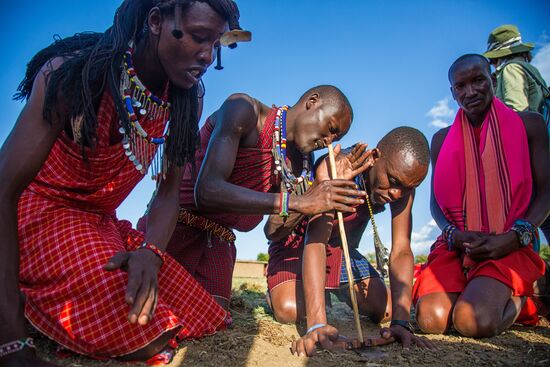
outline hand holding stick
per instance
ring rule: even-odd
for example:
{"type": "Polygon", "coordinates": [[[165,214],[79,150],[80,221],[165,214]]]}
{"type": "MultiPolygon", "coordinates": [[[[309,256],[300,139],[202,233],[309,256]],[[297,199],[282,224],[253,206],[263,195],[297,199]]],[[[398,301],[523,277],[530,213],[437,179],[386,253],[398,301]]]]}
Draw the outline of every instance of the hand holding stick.
{"type": "MultiPolygon", "coordinates": [[[[340,236],[344,256],[350,294],[354,315],[355,322],[358,335],[358,339],[361,345],[364,345],[364,340],[359,315],[357,300],[353,287],[355,283],[351,267],[349,252],[342,213],[337,210],[337,217],[339,226],[340,236]]],[[[330,168],[332,179],[337,179],[335,158],[332,144],[328,144],[330,168]]]]}

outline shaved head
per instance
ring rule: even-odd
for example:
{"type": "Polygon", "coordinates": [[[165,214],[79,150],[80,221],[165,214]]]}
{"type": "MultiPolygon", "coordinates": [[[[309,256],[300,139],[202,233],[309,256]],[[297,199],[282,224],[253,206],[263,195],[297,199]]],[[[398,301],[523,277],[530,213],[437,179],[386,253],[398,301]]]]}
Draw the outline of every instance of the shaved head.
{"type": "Polygon", "coordinates": [[[302,102],[308,99],[311,95],[318,94],[320,99],[324,103],[322,105],[331,106],[340,111],[345,111],[349,113],[351,122],[353,119],[353,110],[351,105],[348,99],[342,91],[338,88],[334,86],[330,85],[320,85],[307,90],[300,98],[298,103],[302,102]]]}
{"type": "Polygon", "coordinates": [[[382,157],[386,157],[389,159],[398,153],[404,153],[413,157],[416,162],[422,166],[429,166],[430,154],[428,141],[420,131],[414,128],[406,126],[402,126],[392,130],[382,138],[377,147],[382,152],[382,157]]]}
{"type": "Polygon", "coordinates": [[[487,58],[479,54],[465,54],[456,59],[450,67],[448,71],[448,79],[452,86],[454,79],[453,78],[455,71],[463,67],[468,67],[474,65],[481,65],[488,73],[488,75],[491,75],[490,64],[487,58]]]}

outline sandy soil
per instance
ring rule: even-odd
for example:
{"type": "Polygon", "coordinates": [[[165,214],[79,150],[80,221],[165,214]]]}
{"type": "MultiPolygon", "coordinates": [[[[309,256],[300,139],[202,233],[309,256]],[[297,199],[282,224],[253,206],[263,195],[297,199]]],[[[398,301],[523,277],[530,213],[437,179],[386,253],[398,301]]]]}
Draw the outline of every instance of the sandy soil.
{"type": "MultiPolygon", "coordinates": [[[[333,352],[321,351],[313,358],[297,357],[291,355],[289,349],[291,342],[299,336],[296,326],[283,325],[274,321],[264,300],[265,284],[262,280],[242,282],[242,280],[235,283],[234,295],[231,305],[234,324],[232,329],[198,341],[188,342],[180,348],[170,367],[183,366],[210,366],[214,367],[251,366],[273,367],[322,366],[404,366],[421,365],[446,366],[550,366],[550,324],[544,320],[543,325],[531,328],[515,326],[498,337],[477,340],[460,337],[456,334],[445,336],[426,336],[439,348],[433,352],[413,347],[406,351],[398,344],[371,349],[362,355],[352,351],[333,352]]],[[[73,356],[63,359],[56,358],[55,345],[44,337],[38,337],[36,341],[40,355],[62,366],[78,367],[83,366],[144,366],[144,364],[124,364],[111,361],[104,362],[91,360],[84,357],[73,356]]],[[[335,302],[328,314],[332,324],[339,328],[344,334],[353,337],[353,313],[344,303],[335,302]]],[[[379,329],[365,318],[362,323],[366,334],[376,335],[379,329]]]]}

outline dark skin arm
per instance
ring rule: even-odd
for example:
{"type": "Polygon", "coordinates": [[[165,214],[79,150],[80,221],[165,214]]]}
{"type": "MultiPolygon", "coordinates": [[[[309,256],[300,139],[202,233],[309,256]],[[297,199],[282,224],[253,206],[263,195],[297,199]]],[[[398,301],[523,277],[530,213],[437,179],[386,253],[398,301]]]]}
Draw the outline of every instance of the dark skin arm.
{"type": "MultiPolygon", "coordinates": [[[[339,144],[336,145],[335,150],[336,155],[335,160],[337,167],[337,176],[347,180],[351,180],[356,176],[371,167],[374,161],[372,157],[372,151],[366,149],[368,144],[362,143],[358,143],[347,154],[340,154],[341,148],[339,144]]],[[[294,228],[302,221],[305,215],[301,213],[291,213],[288,218],[283,218],[277,215],[270,215],[264,227],[264,232],[268,241],[279,241],[289,236],[294,228]]],[[[330,179],[327,171],[327,158],[324,158],[323,162],[319,165],[316,171],[316,180],[324,181],[330,179]]]]}
{"type": "MultiPolygon", "coordinates": [[[[389,273],[392,302],[392,320],[410,320],[410,309],[412,301],[412,291],[414,260],[410,245],[410,241],[412,228],[412,208],[415,192],[413,189],[411,193],[394,202],[390,203],[392,218],[392,246],[389,261],[389,273]]],[[[388,340],[395,339],[401,342],[406,349],[412,344],[428,348],[433,348],[433,344],[426,339],[416,336],[400,325],[395,325],[381,330],[381,335],[388,340]]]]}
{"type": "MultiPolygon", "coordinates": [[[[152,319],[157,302],[158,292],[158,272],[162,264],[161,260],[153,251],[146,249],[139,249],[131,252],[120,252],[113,256],[103,268],[108,271],[113,271],[120,269],[128,272],[128,285],[126,290],[125,299],[131,308],[128,315],[129,323],[145,325],[152,319]]],[[[179,186],[183,173],[183,168],[172,165],[167,174],[166,179],[161,182],[156,196],[151,205],[147,221],[147,232],[145,236],[145,242],[153,244],[164,252],[166,248],[176,224],[179,207],[179,186]]]]}
{"type": "MultiPolygon", "coordinates": [[[[537,227],[545,220],[549,213],[550,207],[550,160],[547,129],[542,116],[536,113],[528,112],[519,113],[525,125],[529,147],[531,168],[534,187],[531,203],[524,218],[537,227]]],[[[496,235],[488,235],[470,243],[464,245],[466,253],[475,261],[482,261],[488,259],[498,259],[521,247],[515,231],[508,231],[504,233],[496,235]]]]}
{"type": "MultiPolygon", "coordinates": [[[[450,129],[450,126],[439,131],[433,136],[431,146],[431,154],[432,168],[431,191],[430,207],[432,216],[441,230],[442,230],[450,223],[447,219],[436,201],[434,194],[434,173],[439,153],[442,145],[450,129]]],[[[481,232],[455,230],[453,237],[453,243],[455,250],[464,251],[463,242],[469,243],[485,237],[485,234],[481,232]]]]}
{"type": "MultiPolygon", "coordinates": [[[[198,176],[195,188],[195,199],[200,211],[223,212],[231,211],[235,213],[252,214],[272,214],[279,213],[279,193],[262,193],[232,184],[228,182],[234,166],[239,146],[254,146],[258,136],[258,126],[262,108],[261,104],[244,94],[230,96],[216,113],[216,122],[206,154],[198,176]]],[[[359,204],[360,200],[352,196],[357,194],[356,187],[353,182],[344,180],[336,180],[325,182],[320,182],[310,189],[306,194],[301,196],[290,195],[289,204],[289,212],[298,212],[309,215],[331,210],[335,208],[344,212],[354,211],[353,206],[359,204]]]]}
{"type": "MultiPolygon", "coordinates": [[[[63,128],[63,124],[58,121],[48,122],[44,120],[42,115],[46,84],[46,75],[53,70],[61,65],[62,59],[54,59],[50,64],[46,64],[38,74],[33,84],[32,92],[11,133],[2,147],[0,155],[0,233],[1,238],[0,245],[0,299],[0,344],[6,343],[26,337],[26,324],[23,312],[23,301],[20,296],[19,289],[19,255],[17,217],[17,203],[22,192],[30,183],[39,171],[51,151],[52,147],[63,128]]],[[[26,348],[20,352],[11,354],[0,359],[0,366],[54,366],[37,358],[31,349],[26,348]]]]}

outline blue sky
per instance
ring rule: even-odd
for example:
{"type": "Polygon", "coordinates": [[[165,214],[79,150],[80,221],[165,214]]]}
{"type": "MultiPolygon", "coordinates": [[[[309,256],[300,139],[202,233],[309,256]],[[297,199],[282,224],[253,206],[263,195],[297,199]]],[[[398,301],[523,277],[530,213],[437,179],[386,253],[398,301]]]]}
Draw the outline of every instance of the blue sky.
{"type": "MultiPolygon", "coordinates": [[[[267,104],[293,104],[307,88],[320,84],[334,84],[344,91],[354,107],[355,117],[351,130],[342,141],[343,145],[350,145],[360,140],[372,146],[388,131],[397,126],[408,125],[418,128],[430,139],[439,127],[451,121],[457,107],[449,92],[446,69],[461,54],[484,52],[489,31],[502,24],[511,23],[519,26],[524,40],[536,43],[535,61],[548,82],[550,78],[550,1],[447,1],[237,0],[241,13],[241,26],[253,32],[253,42],[241,45],[235,50],[223,50],[224,71],[209,70],[205,77],[206,93],[203,119],[219,107],[227,96],[236,92],[248,93],[267,104]]],[[[0,142],[5,141],[23,105],[10,99],[24,75],[25,65],[36,52],[50,43],[54,34],[68,36],[81,31],[104,31],[110,24],[119,1],[102,0],[90,1],[19,1],[0,4],[1,15],[0,32],[4,41],[0,61],[0,110],[4,113],[0,126],[0,142]]],[[[413,249],[417,254],[425,251],[437,233],[429,212],[429,179],[418,190],[413,212],[414,218],[413,249]]],[[[146,177],[119,209],[118,216],[136,223],[152,193],[153,183],[146,177]]],[[[238,258],[253,259],[257,253],[268,251],[261,226],[251,232],[237,235],[238,258]]],[[[390,246],[390,210],[377,216],[383,242],[390,246]]],[[[364,252],[373,251],[372,234],[366,233],[359,249],[364,252]]]]}

